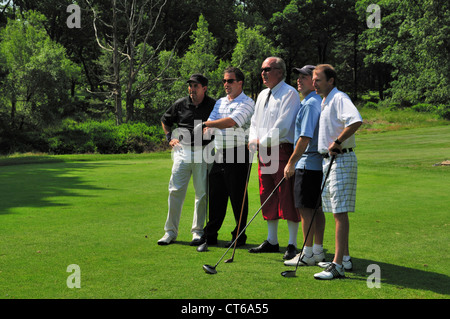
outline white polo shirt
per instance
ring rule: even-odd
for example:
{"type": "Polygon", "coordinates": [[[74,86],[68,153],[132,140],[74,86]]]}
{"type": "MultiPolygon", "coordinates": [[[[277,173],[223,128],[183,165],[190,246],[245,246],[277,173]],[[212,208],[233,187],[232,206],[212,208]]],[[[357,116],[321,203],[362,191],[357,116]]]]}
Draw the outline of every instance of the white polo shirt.
{"type": "MultiPolygon", "coordinates": [[[[340,91],[335,87],[322,102],[322,110],[320,119],[318,149],[319,153],[324,154],[329,152],[328,148],[339,136],[345,128],[355,123],[363,121],[359,112],[348,95],[340,91]]],[[[351,137],[344,141],[341,145],[343,149],[352,148],[356,148],[355,137],[353,134],[351,137]]]]}

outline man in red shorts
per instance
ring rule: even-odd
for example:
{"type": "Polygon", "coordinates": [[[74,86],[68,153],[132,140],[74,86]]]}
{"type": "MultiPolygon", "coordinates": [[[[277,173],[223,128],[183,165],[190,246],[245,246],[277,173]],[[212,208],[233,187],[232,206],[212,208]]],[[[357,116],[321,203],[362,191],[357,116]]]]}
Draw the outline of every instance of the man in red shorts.
{"type": "MultiPolygon", "coordinates": [[[[270,57],[263,62],[261,72],[263,83],[268,87],[259,94],[255,107],[255,112],[252,118],[249,136],[249,147],[252,152],[258,151],[258,168],[261,204],[263,204],[284,176],[284,169],[293,151],[295,124],[296,117],[300,108],[300,98],[296,89],[284,82],[286,71],[286,66],[282,58],[270,57]]],[[[290,259],[296,256],[298,226],[300,221],[300,216],[295,208],[293,196],[293,179],[284,181],[278,189],[262,209],[262,214],[268,225],[268,234],[267,239],[260,246],[250,249],[249,253],[256,253],[279,252],[278,233],[278,223],[279,219],[287,220],[289,232],[289,244],[283,259],[290,259]]]]}

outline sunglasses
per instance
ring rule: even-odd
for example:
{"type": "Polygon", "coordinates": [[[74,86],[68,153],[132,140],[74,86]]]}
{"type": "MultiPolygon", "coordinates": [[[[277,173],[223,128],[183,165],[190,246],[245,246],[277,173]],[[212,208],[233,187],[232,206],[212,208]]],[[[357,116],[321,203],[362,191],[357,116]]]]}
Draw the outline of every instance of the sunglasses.
{"type": "Polygon", "coordinates": [[[228,84],[232,84],[236,81],[238,80],[234,79],[227,79],[229,80],[224,79],[222,80],[223,84],[228,83],[228,84]]]}
{"type": "Polygon", "coordinates": [[[265,68],[261,68],[261,73],[263,72],[267,72],[265,73],[272,71],[272,69],[280,69],[276,67],[267,67],[265,68]]]}

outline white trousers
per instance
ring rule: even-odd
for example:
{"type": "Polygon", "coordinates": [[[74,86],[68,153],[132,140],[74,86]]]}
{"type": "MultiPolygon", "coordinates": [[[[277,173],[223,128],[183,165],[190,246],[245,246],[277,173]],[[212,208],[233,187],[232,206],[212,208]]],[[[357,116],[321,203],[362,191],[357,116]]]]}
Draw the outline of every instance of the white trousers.
{"type": "Polygon", "coordinates": [[[165,225],[165,232],[176,238],[178,235],[178,231],[183,205],[186,195],[191,176],[192,175],[195,194],[195,205],[191,232],[194,238],[202,236],[206,218],[207,208],[207,176],[208,164],[203,160],[202,155],[203,148],[192,148],[183,146],[172,152],[173,165],[172,169],[172,173],[169,184],[168,213],[167,219],[165,225]]]}

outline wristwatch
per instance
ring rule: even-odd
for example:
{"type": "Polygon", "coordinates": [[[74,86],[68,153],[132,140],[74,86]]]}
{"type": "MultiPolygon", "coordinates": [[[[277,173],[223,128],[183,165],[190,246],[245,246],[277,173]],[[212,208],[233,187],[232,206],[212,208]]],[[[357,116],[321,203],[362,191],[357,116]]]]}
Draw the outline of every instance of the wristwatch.
{"type": "Polygon", "coordinates": [[[342,143],[342,142],[338,140],[340,139],[336,139],[334,142],[339,145],[343,144],[342,143]]]}

